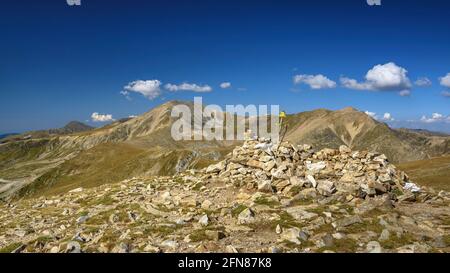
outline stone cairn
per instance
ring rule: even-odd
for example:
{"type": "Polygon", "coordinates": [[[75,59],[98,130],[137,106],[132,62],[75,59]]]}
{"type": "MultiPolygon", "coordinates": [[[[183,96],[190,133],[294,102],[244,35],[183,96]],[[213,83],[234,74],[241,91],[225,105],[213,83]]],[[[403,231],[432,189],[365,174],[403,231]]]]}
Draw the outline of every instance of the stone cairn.
{"type": "Polygon", "coordinates": [[[404,172],[396,170],[395,166],[390,163],[384,154],[362,151],[353,151],[346,146],[341,146],[337,149],[326,148],[316,152],[311,145],[296,145],[285,142],[275,144],[266,139],[251,139],[245,141],[243,145],[235,148],[223,161],[205,168],[206,178],[218,179],[255,189],[262,192],[282,194],[288,196],[293,196],[306,189],[327,197],[334,195],[341,195],[346,198],[356,197],[361,198],[373,197],[381,195],[395,201],[399,198],[410,198],[414,196],[412,192],[421,190],[410,183],[408,177],[404,172]],[[413,185],[412,190],[407,188],[413,185]]]}

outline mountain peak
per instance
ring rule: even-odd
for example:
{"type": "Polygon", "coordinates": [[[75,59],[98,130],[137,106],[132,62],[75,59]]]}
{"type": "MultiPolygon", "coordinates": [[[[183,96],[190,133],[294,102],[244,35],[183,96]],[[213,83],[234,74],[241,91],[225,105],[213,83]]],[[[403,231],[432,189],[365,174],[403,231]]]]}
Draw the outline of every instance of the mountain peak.
{"type": "Polygon", "coordinates": [[[341,112],[359,112],[359,110],[353,107],[349,107],[351,106],[347,107],[346,107],[337,111],[341,112]]]}
{"type": "Polygon", "coordinates": [[[90,130],[95,128],[78,121],[70,121],[70,122],[66,124],[63,128],[59,129],[60,130],[67,132],[80,132],[90,130]]]}

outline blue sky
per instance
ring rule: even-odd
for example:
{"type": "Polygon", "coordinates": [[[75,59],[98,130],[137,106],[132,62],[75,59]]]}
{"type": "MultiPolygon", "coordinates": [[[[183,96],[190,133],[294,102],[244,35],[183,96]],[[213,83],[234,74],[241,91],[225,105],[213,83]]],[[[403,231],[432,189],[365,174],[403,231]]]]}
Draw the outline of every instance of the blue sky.
{"type": "Polygon", "coordinates": [[[450,132],[450,76],[446,78],[450,70],[450,2],[438,0],[416,1],[382,0],[382,6],[370,6],[363,0],[329,1],[324,0],[310,1],[201,1],[141,0],[119,1],[81,0],[81,6],[68,6],[65,0],[33,1],[2,1],[0,13],[0,133],[59,127],[71,120],[89,121],[92,125],[101,126],[102,122],[92,122],[91,115],[97,113],[106,120],[110,114],[114,119],[140,114],[159,104],[172,99],[192,100],[194,96],[202,96],[205,103],[226,104],[277,104],[290,113],[320,108],[337,109],[352,106],[358,109],[376,113],[377,118],[393,125],[437,130],[450,132]],[[432,85],[418,86],[414,83],[421,77],[428,78],[432,85]],[[223,89],[219,84],[229,82],[231,87],[223,89]],[[392,116],[383,120],[384,113],[388,113],[392,116]]]}

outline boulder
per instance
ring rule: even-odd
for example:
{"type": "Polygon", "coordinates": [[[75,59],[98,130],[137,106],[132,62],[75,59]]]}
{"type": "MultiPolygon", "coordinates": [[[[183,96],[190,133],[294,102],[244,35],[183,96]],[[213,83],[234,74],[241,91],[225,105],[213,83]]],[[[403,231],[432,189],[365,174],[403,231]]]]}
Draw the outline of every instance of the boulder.
{"type": "Polygon", "coordinates": [[[238,215],[238,224],[247,224],[255,222],[255,213],[249,208],[248,208],[244,210],[238,215]]]}

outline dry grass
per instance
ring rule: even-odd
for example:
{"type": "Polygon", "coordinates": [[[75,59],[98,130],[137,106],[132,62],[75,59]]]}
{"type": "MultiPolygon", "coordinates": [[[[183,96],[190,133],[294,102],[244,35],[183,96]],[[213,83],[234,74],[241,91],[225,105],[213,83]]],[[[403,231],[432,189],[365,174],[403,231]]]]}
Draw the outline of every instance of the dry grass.
{"type": "Polygon", "coordinates": [[[398,168],[406,172],[410,177],[410,179],[420,185],[429,186],[434,188],[437,190],[443,190],[450,191],[450,155],[445,155],[447,156],[438,157],[426,160],[422,160],[398,164],[398,168]]]}

